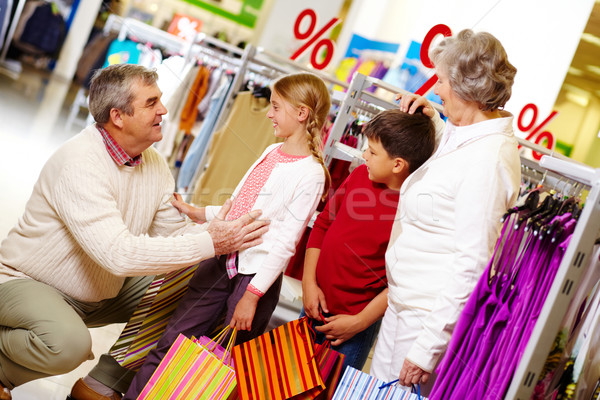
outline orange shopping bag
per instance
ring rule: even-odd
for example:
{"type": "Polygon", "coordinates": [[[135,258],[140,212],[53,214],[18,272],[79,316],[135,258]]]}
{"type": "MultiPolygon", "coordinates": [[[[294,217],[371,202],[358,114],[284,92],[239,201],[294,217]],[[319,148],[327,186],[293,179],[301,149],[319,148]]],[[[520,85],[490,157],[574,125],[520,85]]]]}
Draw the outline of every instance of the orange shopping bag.
{"type": "Polygon", "coordinates": [[[288,399],[301,394],[303,398],[315,398],[326,388],[319,369],[318,361],[314,355],[313,341],[305,318],[289,322],[254,339],[234,347],[232,353],[238,386],[238,393],[240,400],[255,400],[260,399],[281,400],[288,399]]]}

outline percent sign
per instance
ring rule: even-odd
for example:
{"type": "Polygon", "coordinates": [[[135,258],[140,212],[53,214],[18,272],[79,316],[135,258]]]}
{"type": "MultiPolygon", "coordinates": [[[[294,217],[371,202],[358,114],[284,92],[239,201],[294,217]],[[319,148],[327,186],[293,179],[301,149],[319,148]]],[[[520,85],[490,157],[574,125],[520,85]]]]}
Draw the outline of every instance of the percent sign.
{"type": "MultiPolygon", "coordinates": [[[[298,16],[295,22],[294,29],[294,35],[296,39],[301,40],[310,39],[295,52],[289,59],[295,60],[328,31],[332,27],[338,23],[339,19],[334,17],[314,35],[310,37],[314,31],[317,23],[317,16],[315,11],[311,9],[304,9],[298,16]],[[309,27],[305,32],[301,32],[300,27],[305,17],[309,17],[309,27]]],[[[311,56],[311,64],[315,69],[322,70],[327,66],[333,57],[334,44],[329,38],[324,38],[317,42],[312,51],[311,56]],[[319,62],[317,58],[319,54],[319,49],[324,46],[327,50],[324,61],[319,62]]]]}
{"type": "MultiPolygon", "coordinates": [[[[518,116],[517,124],[520,131],[525,132],[530,131],[526,139],[534,142],[537,144],[541,144],[544,139],[546,140],[545,146],[551,150],[554,148],[554,137],[551,132],[545,131],[537,133],[554,118],[559,113],[553,110],[537,127],[535,125],[537,121],[538,112],[538,108],[534,103],[529,103],[523,107],[518,116]],[[533,114],[530,121],[526,126],[523,122],[524,116],[528,110],[531,110],[533,114]]],[[[532,152],[532,155],[535,160],[540,160],[543,155],[536,152],[532,152]]]]}
{"type": "MultiPolygon", "coordinates": [[[[430,60],[429,53],[429,49],[431,45],[433,40],[437,35],[441,34],[445,37],[448,37],[452,35],[451,29],[446,25],[442,24],[438,24],[431,28],[426,35],[421,46],[420,53],[420,57],[422,62],[425,67],[430,68],[434,68],[433,62],[430,60]]],[[[414,94],[421,95],[425,95],[437,81],[439,79],[435,74],[425,82],[414,94]]]]}

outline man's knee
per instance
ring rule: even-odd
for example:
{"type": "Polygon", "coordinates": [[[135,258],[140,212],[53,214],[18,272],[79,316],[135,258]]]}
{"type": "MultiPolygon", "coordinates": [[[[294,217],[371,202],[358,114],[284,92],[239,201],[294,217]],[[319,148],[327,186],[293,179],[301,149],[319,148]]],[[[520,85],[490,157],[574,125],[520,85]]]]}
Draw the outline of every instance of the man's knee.
{"type": "Polygon", "coordinates": [[[42,363],[42,369],[47,369],[42,372],[52,375],[63,374],[71,371],[76,368],[85,361],[93,358],[91,337],[87,329],[73,329],[65,328],[51,334],[36,336],[32,331],[32,336],[31,340],[34,347],[38,348],[42,363]]]}

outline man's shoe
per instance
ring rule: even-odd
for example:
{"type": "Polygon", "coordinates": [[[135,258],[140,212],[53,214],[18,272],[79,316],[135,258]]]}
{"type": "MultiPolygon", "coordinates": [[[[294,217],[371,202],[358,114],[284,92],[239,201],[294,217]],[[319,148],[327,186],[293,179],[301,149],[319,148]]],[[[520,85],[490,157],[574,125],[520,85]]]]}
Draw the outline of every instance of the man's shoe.
{"type": "Polygon", "coordinates": [[[2,385],[2,383],[0,383],[0,400],[11,400],[12,398],[12,396],[9,390],[2,385]]]}
{"type": "Polygon", "coordinates": [[[10,394],[10,390],[9,390],[6,388],[0,383],[0,400],[10,400],[12,399],[12,395],[10,394]]]}
{"type": "Polygon", "coordinates": [[[100,394],[91,388],[80,378],[74,385],[72,388],[70,396],[67,397],[67,400],[121,400],[122,396],[116,393],[109,397],[100,394]]]}

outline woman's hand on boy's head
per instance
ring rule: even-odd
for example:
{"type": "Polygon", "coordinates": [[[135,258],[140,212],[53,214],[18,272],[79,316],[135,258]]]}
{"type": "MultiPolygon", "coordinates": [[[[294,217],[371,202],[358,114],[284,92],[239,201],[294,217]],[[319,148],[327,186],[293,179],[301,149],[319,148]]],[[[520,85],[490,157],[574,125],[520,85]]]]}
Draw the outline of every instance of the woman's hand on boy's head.
{"type": "Polygon", "coordinates": [[[414,114],[420,106],[422,108],[422,113],[428,117],[433,118],[436,112],[430,103],[425,97],[417,95],[410,93],[398,93],[396,96],[396,100],[399,101],[399,107],[400,111],[406,112],[410,114],[414,114]]]}

